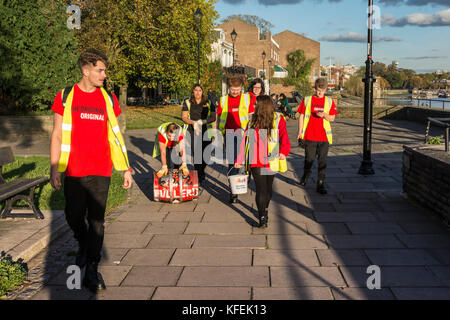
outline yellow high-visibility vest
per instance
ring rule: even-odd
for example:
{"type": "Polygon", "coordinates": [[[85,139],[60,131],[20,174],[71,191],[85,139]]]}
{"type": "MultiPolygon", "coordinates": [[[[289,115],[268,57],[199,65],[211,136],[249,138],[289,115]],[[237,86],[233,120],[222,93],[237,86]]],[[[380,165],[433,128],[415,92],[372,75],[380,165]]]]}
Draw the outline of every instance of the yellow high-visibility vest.
{"type": "MultiPolygon", "coordinates": [[[[302,139],[304,139],[307,127],[308,126],[311,115],[311,108],[312,98],[312,96],[305,97],[305,107],[306,105],[305,113],[302,130],[301,135],[302,139]]],[[[323,119],[323,125],[329,144],[332,144],[332,134],[330,122],[324,118],[323,119]]],[[[325,97],[325,101],[324,110],[325,113],[329,114],[332,104],[332,99],[328,97],[325,97]]]]}
{"type": "MultiPolygon", "coordinates": [[[[206,124],[207,126],[207,133],[209,138],[211,139],[214,135],[213,134],[213,130],[211,122],[210,124],[206,124]]],[[[188,117],[190,120],[190,112],[191,104],[189,99],[186,99],[185,102],[188,108],[188,117]]],[[[211,114],[211,106],[209,100],[206,104],[208,108],[208,113],[207,118],[209,118],[211,114]]],[[[189,126],[188,124],[184,124],[183,129],[184,134],[187,130],[189,126]]]]}
{"type": "MultiPolygon", "coordinates": [[[[239,117],[241,125],[241,128],[245,130],[249,121],[249,114],[248,112],[251,100],[250,94],[246,93],[242,93],[241,95],[239,109],[239,117]]],[[[219,125],[218,129],[225,133],[225,127],[228,115],[228,99],[229,95],[221,97],[221,104],[222,112],[219,121],[219,125]]]]}
{"type": "MultiPolygon", "coordinates": [[[[160,134],[165,137],[166,141],[165,142],[165,146],[167,147],[169,140],[168,136],[167,135],[167,127],[174,122],[167,122],[160,125],[160,126],[156,135],[154,145],[152,156],[154,158],[158,157],[160,154],[160,150],[159,143],[158,134],[160,134]]],[[[185,133],[185,131],[183,128],[183,133],[185,133]]]]}
{"type": "MultiPolygon", "coordinates": [[[[122,135],[112,106],[113,102],[105,89],[101,87],[101,91],[105,100],[107,112],[108,124],[107,122],[108,134],[108,139],[110,147],[111,157],[114,167],[118,171],[128,170],[130,167],[124,140],[122,135]]],[[[64,108],[62,128],[62,133],[61,154],[58,163],[58,172],[65,172],[68,165],[71,147],[72,117],[72,106],[74,91],[73,86],[64,104],[64,108]]],[[[64,88],[60,93],[64,97],[64,88]]]]}
{"type": "MultiPolygon", "coordinates": [[[[279,143],[278,131],[280,120],[285,117],[280,113],[274,111],[273,129],[271,131],[271,136],[268,142],[268,157],[271,158],[272,152],[276,147],[279,143]]],[[[273,157],[273,158],[269,160],[269,166],[272,172],[287,172],[287,159],[280,160],[278,155],[273,157]]],[[[247,138],[245,149],[245,155],[246,153],[245,161],[245,165],[247,172],[250,168],[249,159],[249,142],[247,138]]]]}

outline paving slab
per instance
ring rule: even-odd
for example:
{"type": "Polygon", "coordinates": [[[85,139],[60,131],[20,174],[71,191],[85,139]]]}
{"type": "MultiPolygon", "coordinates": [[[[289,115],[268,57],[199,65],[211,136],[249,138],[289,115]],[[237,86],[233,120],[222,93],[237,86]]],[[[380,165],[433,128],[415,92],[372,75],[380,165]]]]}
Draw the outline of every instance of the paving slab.
{"type": "Polygon", "coordinates": [[[151,300],[250,300],[251,296],[251,287],[158,287],[151,300]]]}
{"type": "Polygon", "coordinates": [[[450,265],[450,249],[427,249],[426,251],[442,264],[445,265],[450,265]]]}
{"type": "Polygon", "coordinates": [[[370,250],[365,250],[365,252],[369,258],[372,264],[382,266],[400,266],[407,265],[411,266],[434,265],[439,265],[441,264],[424,250],[418,249],[368,249],[370,250]]]}
{"type": "Polygon", "coordinates": [[[169,212],[165,218],[164,217],[164,222],[200,222],[204,216],[204,212],[169,212]]]}
{"type": "Polygon", "coordinates": [[[149,234],[105,234],[103,246],[108,249],[113,248],[128,248],[126,249],[135,248],[145,248],[148,244],[153,235],[149,234]]]}
{"type": "Polygon", "coordinates": [[[258,300],[333,300],[333,297],[329,288],[319,287],[307,287],[285,288],[253,288],[253,299],[258,300]]]}
{"type": "Polygon", "coordinates": [[[350,232],[346,225],[343,223],[323,223],[309,222],[307,223],[306,224],[308,233],[312,235],[337,234],[350,234],[350,232]]]}
{"type": "Polygon", "coordinates": [[[277,234],[284,235],[295,234],[306,235],[307,233],[306,223],[302,222],[293,222],[285,220],[277,220],[269,222],[267,228],[263,228],[255,227],[252,228],[252,234],[277,234]]]}
{"type": "Polygon", "coordinates": [[[362,248],[404,248],[404,245],[393,235],[324,235],[326,241],[330,248],[337,249],[348,249],[353,248],[357,249],[362,248]]]}
{"type": "MultiPolygon", "coordinates": [[[[425,267],[407,266],[398,267],[388,266],[383,266],[380,268],[381,276],[381,288],[394,287],[442,287],[446,285],[442,281],[430,271],[428,271],[425,267]]],[[[343,274],[346,281],[350,287],[367,287],[367,281],[372,274],[373,273],[367,273],[367,267],[341,267],[342,274],[343,274]]]]}
{"type": "Polygon", "coordinates": [[[235,249],[213,248],[193,248],[191,249],[177,249],[173,257],[170,262],[170,266],[250,266],[252,263],[252,250],[248,249],[235,249]]]}
{"type": "Polygon", "coordinates": [[[449,234],[450,230],[450,229],[445,227],[442,223],[434,222],[420,222],[422,223],[414,222],[399,222],[400,227],[407,233],[410,234],[449,234]]]}
{"type": "Polygon", "coordinates": [[[409,248],[450,248],[450,235],[433,235],[435,234],[427,235],[410,235],[398,234],[397,237],[409,248]]]}
{"type": "Polygon", "coordinates": [[[143,234],[183,234],[187,227],[188,223],[182,222],[150,222],[146,228],[143,232],[143,234]]]}
{"type": "Polygon", "coordinates": [[[181,276],[176,286],[223,286],[228,287],[233,286],[240,287],[244,286],[267,287],[269,286],[269,268],[257,266],[251,267],[242,266],[240,267],[185,267],[181,276]]]}
{"type": "Polygon", "coordinates": [[[136,222],[148,222],[152,221],[159,222],[157,221],[162,222],[165,217],[166,217],[167,213],[152,212],[138,211],[136,212],[125,212],[120,215],[117,219],[117,221],[136,222]]]}
{"type": "Polygon", "coordinates": [[[149,224],[149,222],[122,222],[116,221],[118,222],[109,223],[105,228],[105,233],[112,234],[141,234],[146,228],[149,224]]]}
{"type": "Polygon", "coordinates": [[[448,287],[450,287],[450,267],[446,266],[430,266],[429,269],[448,287]]]}
{"type": "Polygon", "coordinates": [[[395,300],[395,297],[391,290],[386,288],[376,289],[371,290],[367,288],[331,288],[335,300],[395,300]]]}
{"type": "Polygon", "coordinates": [[[316,255],[314,250],[282,250],[269,249],[265,250],[254,250],[253,265],[256,266],[319,266],[319,262],[316,255]]]}
{"type": "Polygon", "coordinates": [[[327,267],[336,266],[367,266],[371,264],[368,259],[362,250],[352,249],[328,250],[321,250],[316,250],[317,255],[319,259],[321,266],[329,266],[327,267]]]}
{"type": "Polygon", "coordinates": [[[348,222],[347,225],[350,230],[352,234],[392,234],[405,233],[405,232],[400,225],[394,222],[372,222],[368,223],[348,222]]]}
{"type": "Polygon", "coordinates": [[[117,265],[117,262],[121,262],[123,258],[127,253],[130,249],[126,248],[110,248],[108,249],[104,247],[102,249],[102,258],[100,262],[100,265],[107,265],[112,266],[117,265]]]}
{"type": "Polygon", "coordinates": [[[155,290],[155,287],[108,287],[107,290],[103,290],[92,296],[90,300],[150,300],[155,290]]]}
{"type": "Polygon", "coordinates": [[[432,287],[428,288],[422,288],[413,287],[409,288],[391,288],[394,294],[398,300],[450,300],[450,288],[436,288],[432,287]]]}
{"type": "Polygon", "coordinates": [[[169,264],[169,262],[175,251],[175,249],[131,249],[126,255],[123,259],[120,264],[126,266],[165,266],[169,264]]]}
{"type": "Polygon", "coordinates": [[[299,249],[327,249],[328,245],[322,235],[267,235],[268,243],[268,247],[271,249],[282,249],[286,250],[299,249]]]}
{"type": "Polygon", "coordinates": [[[271,281],[271,287],[322,287],[345,286],[345,283],[337,267],[304,267],[298,266],[296,267],[270,267],[271,281]]]}
{"type": "Polygon", "coordinates": [[[157,234],[159,235],[154,235],[152,239],[146,248],[158,248],[162,249],[167,248],[190,248],[194,242],[195,238],[195,235],[171,235],[157,234]]]}
{"type": "Polygon", "coordinates": [[[206,248],[210,247],[221,248],[231,248],[266,249],[266,236],[264,235],[205,235],[196,236],[193,248],[206,248]]]}
{"type": "Polygon", "coordinates": [[[369,212],[351,212],[347,213],[339,212],[315,212],[314,214],[316,218],[317,222],[372,222],[376,222],[377,220],[373,214],[369,212]]]}
{"type": "Polygon", "coordinates": [[[159,266],[134,266],[128,274],[120,286],[130,287],[147,287],[170,286],[175,286],[182,271],[183,267],[159,266]]]}
{"type": "Polygon", "coordinates": [[[93,295],[90,291],[85,288],[79,290],[73,289],[75,290],[70,290],[65,286],[46,286],[31,298],[31,300],[88,300],[92,299],[93,295]]]}
{"type": "Polygon", "coordinates": [[[236,223],[230,222],[232,223],[220,222],[203,222],[199,223],[195,222],[190,222],[184,234],[213,234],[217,235],[236,234],[252,234],[252,226],[248,224],[242,223],[236,223]]]}

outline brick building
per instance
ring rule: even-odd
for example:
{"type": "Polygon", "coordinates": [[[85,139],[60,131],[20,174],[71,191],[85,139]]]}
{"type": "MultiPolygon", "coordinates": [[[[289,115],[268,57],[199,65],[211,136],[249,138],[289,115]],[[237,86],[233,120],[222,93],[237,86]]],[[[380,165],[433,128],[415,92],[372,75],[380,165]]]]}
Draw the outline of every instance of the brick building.
{"type": "Polygon", "coordinates": [[[320,76],[320,43],[298,34],[287,30],[273,36],[269,30],[264,34],[259,28],[238,19],[234,19],[218,26],[226,32],[226,41],[232,42],[230,34],[234,28],[237,33],[235,44],[235,57],[236,65],[248,66],[256,69],[258,76],[266,75],[266,79],[269,78],[269,66],[272,70],[276,66],[280,66],[274,69],[280,74],[285,74],[283,68],[286,68],[288,64],[287,59],[287,55],[291,52],[300,49],[304,50],[308,59],[314,58],[316,59],[313,66],[310,77],[311,84],[320,76]],[[264,60],[264,71],[263,68],[263,60],[262,53],[265,52],[266,56],[264,60]]]}

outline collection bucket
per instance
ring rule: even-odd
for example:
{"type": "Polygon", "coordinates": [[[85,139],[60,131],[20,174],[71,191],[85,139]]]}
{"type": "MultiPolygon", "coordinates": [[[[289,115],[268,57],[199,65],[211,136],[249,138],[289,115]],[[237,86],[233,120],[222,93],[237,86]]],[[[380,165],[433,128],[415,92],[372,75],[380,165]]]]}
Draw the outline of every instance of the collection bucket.
{"type": "MultiPolygon", "coordinates": [[[[232,194],[236,195],[239,194],[243,194],[247,193],[247,187],[248,183],[249,175],[231,175],[233,176],[228,176],[228,178],[232,194]]],[[[228,173],[228,175],[231,170],[231,168],[228,173]]]]}

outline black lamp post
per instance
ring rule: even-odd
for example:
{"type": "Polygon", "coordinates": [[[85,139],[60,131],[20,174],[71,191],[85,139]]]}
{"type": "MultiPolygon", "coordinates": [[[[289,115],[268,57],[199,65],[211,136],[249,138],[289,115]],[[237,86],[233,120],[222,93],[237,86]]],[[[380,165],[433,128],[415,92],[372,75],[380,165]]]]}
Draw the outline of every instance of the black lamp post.
{"type": "Polygon", "coordinates": [[[272,60],[270,59],[268,60],[269,70],[269,80],[268,78],[269,82],[269,94],[270,92],[270,86],[271,72],[271,66],[272,60]]]}
{"type": "Polygon", "coordinates": [[[263,66],[263,79],[265,79],[265,68],[264,64],[266,56],[266,55],[265,51],[262,52],[263,66]]]}
{"type": "Polygon", "coordinates": [[[194,19],[198,27],[197,35],[198,37],[198,83],[200,83],[200,37],[201,23],[203,16],[203,14],[199,7],[194,14],[194,19]]]}
{"type": "Polygon", "coordinates": [[[237,33],[233,27],[233,31],[230,34],[233,44],[233,63],[232,65],[234,69],[235,63],[235,42],[237,35],[237,33]]]}
{"type": "Polygon", "coordinates": [[[369,7],[368,20],[368,50],[366,64],[366,72],[363,81],[365,83],[364,112],[364,127],[363,150],[363,159],[358,173],[362,175],[371,175],[375,173],[372,166],[371,155],[371,146],[372,124],[373,102],[373,83],[376,81],[373,75],[372,44],[372,32],[373,10],[373,0],[369,0],[368,3],[369,7]]]}

